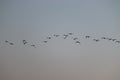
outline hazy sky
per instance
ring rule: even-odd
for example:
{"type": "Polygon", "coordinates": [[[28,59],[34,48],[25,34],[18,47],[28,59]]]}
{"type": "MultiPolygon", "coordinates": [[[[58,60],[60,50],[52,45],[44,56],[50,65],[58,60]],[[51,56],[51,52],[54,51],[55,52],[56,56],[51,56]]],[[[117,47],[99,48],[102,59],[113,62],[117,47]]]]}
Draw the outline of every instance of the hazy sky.
{"type": "Polygon", "coordinates": [[[120,40],[120,0],[1,0],[0,3],[0,59],[0,63],[5,68],[1,68],[3,72],[0,73],[5,80],[81,80],[118,80],[120,75],[120,68],[119,70],[120,64],[120,44],[116,44],[111,42],[105,41],[101,41],[97,43],[93,42],[92,39],[85,40],[84,36],[89,35],[93,37],[98,39],[103,36],[115,38],[120,40]],[[45,37],[50,35],[57,34],[61,34],[59,35],[65,34],[70,32],[74,32],[75,36],[80,37],[81,45],[77,45],[70,39],[64,40],[61,38],[56,39],[52,39],[49,43],[45,44],[41,43],[41,41],[45,40],[45,37]],[[29,46],[25,46],[21,43],[23,39],[27,40],[37,46],[37,48],[32,48],[29,46]],[[4,40],[7,40],[16,43],[12,46],[5,44],[4,40]]]}

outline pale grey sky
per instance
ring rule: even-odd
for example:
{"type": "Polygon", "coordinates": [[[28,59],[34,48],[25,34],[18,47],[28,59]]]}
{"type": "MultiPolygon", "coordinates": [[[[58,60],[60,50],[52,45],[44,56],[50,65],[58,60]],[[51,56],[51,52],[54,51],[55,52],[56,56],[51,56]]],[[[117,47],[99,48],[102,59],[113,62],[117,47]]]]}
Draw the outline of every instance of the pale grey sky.
{"type": "Polygon", "coordinates": [[[119,66],[120,68],[120,44],[116,44],[112,42],[105,41],[101,41],[96,43],[91,40],[94,38],[98,39],[103,36],[115,38],[120,40],[120,0],[1,0],[0,3],[0,59],[0,63],[4,66],[2,75],[6,77],[5,80],[62,80],[89,80],[87,79],[95,80],[116,80],[120,79],[119,75],[120,71],[119,66]],[[65,34],[70,32],[74,32],[75,36],[80,38],[81,45],[76,45],[69,37],[66,41],[61,38],[53,39],[46,44],[41,43],[45,38],[47,36],[55,34],[61,34],[59,35],[65,34]],[[27,40],[31,43],[35,44],[38,48],[32,48],[29,46],[25,46],[21,43],[23,39],[27,40]],[[16,44],[13,46],[8,45],[4,41],[8,40],[16,44]],[[89,35],[93,38],[91,39],[85,39],[84,36],[89,35]]]}

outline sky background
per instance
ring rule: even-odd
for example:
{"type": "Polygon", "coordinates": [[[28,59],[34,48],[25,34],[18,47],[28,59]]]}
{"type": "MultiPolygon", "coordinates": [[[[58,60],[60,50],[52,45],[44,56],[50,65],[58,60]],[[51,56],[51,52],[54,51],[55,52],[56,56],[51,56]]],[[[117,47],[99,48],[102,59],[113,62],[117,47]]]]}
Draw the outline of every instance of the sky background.
{"type": "Polygon", "coordinates": [[[115,38],[120,40],[120,0],[0,0],[0,64],[3,66],[0,68],[0,72],[2,80],[89,80],[120,80],[120,68],[119,70],[120,64],[120,45],[112,42],[105,41],[101,41],[97,43],[92,41],[93,38],[97,38],[98,39],[103,36],[115,38]],[[74,36],[80,37],[81,45],[77,45],[69,38],[63,41],[62,37],[50,40],[46,45],[42,43],[46,36],[50,36],[54,34],[58,34],[62,35],[70,32],[74,32],[74,36]],[[33,48],[29,46],[24,46],[22,43],[23,38],[24,39],[37,46],[37,48],[33,48]],[[11,41],[16,45],[11,46],[3,42],[6,40],[11,41]],[[86,39],[83,37],[87,35],[91,35],[92,39],[86,39]]]}

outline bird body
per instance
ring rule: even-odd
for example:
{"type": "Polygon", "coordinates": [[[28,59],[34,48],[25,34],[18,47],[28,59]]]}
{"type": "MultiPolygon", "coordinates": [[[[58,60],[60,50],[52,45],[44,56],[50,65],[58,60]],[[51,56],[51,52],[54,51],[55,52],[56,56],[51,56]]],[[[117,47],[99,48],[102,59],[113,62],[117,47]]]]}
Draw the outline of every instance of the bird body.
{"type": "Polygon", "coordinates": [[[14,43],[9,43],[10,45],[14,45],[14,43]]]}
{"type": "Polygon", "coordinates": [[[112,40],[112,38],[107,39],[110,40],[112,40]]]}
{"type": "Polygon", "coordinates": [[[49,41],[44,41],[42,42],[47,43],[49,41]]]}
{"type": "Polygon", "coordinates": [[[98,39],[92,39],[97,42],[101,40],[98,39]]]}
{"type": "Polygon", "coordinates": [[[86,38],[90,38],[90,36],[85,36],[86,38]]]}
{"type": "Polygon", "coordinates": [[[106,37],[102,37],[101,39],[106,39],[106,37]]]}
{"type": "Polygon", "coordinates": [[[51,39],[51,37],[47,37],[47,39],[51,39]]]}
{"type": "Polygon", "coordinates": [[[79,41],[74,42],[80,44],[80,41],[79,41]]]}
{"type": "Polygon", "coordinates": [[[116,39],[112,39],[112,41],[118,40],[116,39]]]}
{"type": "Polygon", "coordinates": [[[13,45],[15,44],[6,40],[5,43],[7,43],[11,45],[13,45]]]}
{"type": "Polygon", "coordinates": [[[64,35],[64,39],[65,39],[69,36],[64,34],[63,37],[64,35]]]}
{"type": "Polygon", "coordinates": [[[79,38],[73,38],[73,40],[77,40],[79,38]]]}
{"type": "Polygon", "coordinates": [[[33,43],[31,46],[35,48],[36,48],[36,47],[33,43]]]}
{"type": "Polygon", "coordinates": [[[22,41],[24,45],[28,43],[26,40],[24,40],[22,41]]]}
{"type": "Polygon", "coordinates": [[[73,33],[68,33],[69,35],[73,35],[73,33]]]}
{"type": "Polygon", "coordinates": [[[6,40],[5,42],[8,43],[10,42],[6,40]]]}
{"type": "Polygon", "coordinates": [[[116,43],[120,43],[120,41],[116,41],[116,43]]]}
{"type": "Polygon", "coordinates": [[[54,34],[55,37],[59,37],[61,35],[56,35],[54,34]]]}

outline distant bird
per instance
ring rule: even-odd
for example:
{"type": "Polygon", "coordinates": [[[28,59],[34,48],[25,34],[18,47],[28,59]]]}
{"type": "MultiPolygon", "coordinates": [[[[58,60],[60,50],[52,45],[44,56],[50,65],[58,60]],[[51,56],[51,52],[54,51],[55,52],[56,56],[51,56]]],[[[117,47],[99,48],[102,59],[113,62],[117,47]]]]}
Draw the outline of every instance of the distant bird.
{"type": "Polygon", "coordinates": [[[73,38],[73,40],[77,40],[79,38],[73,38]]]}
{"type": "Polygon", "coordinates": [[[92,39],[97,42],[101,40],[98,39],[92,39]]]}
{"type": "Polygon", "coordinates": [[[51,39],[51,37],[47,37],[47,39],[51,39]]]}
{"type": "Polygon", "coordinates": [[[90,38],[90,36],[85,36],[86,38],[90,38]]]}
{"type": "Polygon", "coordinates": [[[14,43],[9,43],[10,45],[14,45],[14,43]]]}
{"type": "Polygon", "coordinates": [[[65,39],[69,36],[65,34],[62,36],[64,36],[64,40],[65,39]]]}
{"type": "Polygon", "coordinates": [[[120,41],[116,41],[116,43],[120,43],[120,41]]]}
{"type": "Polygon", "coordinates": [[[47,43],[49,41],[44,41],[42,42],[47,43]]]}
{"type": "Polygon", "coordinates": [[[80,41],[79,41],[74,42],[80,44],[80,41]]]}
{"type": "Polygon", "coordinates": [[[112,40],[112,38],[107,39],[110,40],[112,40]]]}
{"type": "Polygon", "coordinates": [[[26,40],[22,40],[22,41],[24,45],[28,43],[26,40]]]}
{"type": "Polygon", "coordinates": [[[73,35],[73,33],[68,33],[69,35],[73,35]]]}
{"type": "Polygon", "coordinates": [[[5,43],[9,43],[10,42],[6,40],[5,43]]]}
{"type": "Polygon", "coordinates": [[[7,43],[11,45],[14,45],[14,43],[12,43],[6,40],[5,43],[7,43]]]}
{"type": "Polygon", "coordinates": [[[34,44],[30,46],[32,46],[32,47],[36,48],[36,46],[34,44]]]}
{"type": "Polygon", "coordinates": [[[55,34],[52,36],[59,37],[61,35],[55,35],[55,34]]]}
{"type": "Polygon", "coordinates": [[[105,38],[110,41],[113,39],[111,38],[105,38]]]}
{"type": "Polygon", "coordinates": [[[108,40],[112,40],[112,38],[105,38],[108,40]]]}
{"type": "Polygon", "coordinates": [[[112,39],[112,41],[118,40],[116,39],[112,39]]]}
{"type": "Polygon", "coordinates": [[[101,37],[101,39],[106,39],[106,37],[101,37]]]}

